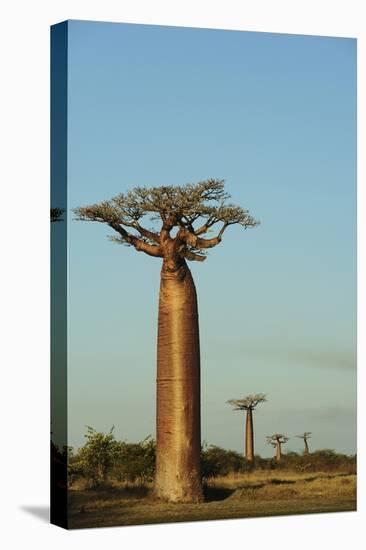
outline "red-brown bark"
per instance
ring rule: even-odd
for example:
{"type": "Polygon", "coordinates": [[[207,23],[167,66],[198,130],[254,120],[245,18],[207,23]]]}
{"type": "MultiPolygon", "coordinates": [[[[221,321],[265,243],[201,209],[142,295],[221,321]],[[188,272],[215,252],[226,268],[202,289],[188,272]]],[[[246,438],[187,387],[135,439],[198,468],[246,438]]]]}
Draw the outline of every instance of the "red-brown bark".
{"type": "Polygon", "coordinates": [[[200,356],[197,302],[195,286],[190,272],[184,260],[180,260],[178,269],[171,257],[169,261],[164,261],[161,277],[158,329],[157,382],[157,455],[155,487],[156,497],[171,501],[188,502],[198,502],[202,500],[202,493],[200,469],[200,356]]]}
{"type": "Polygon", "coordinates": [[[276,443],[276,460],[279,461],[281,460],[282,456],[281,448],[281,444],[278,440],[276,443]]]}
{"type": "Polygon", "coordinates": [[[248,407],[246,418],[246,426],[245,449],[245,456],[248,461],[253,462],[254,460],[254,441],[253,426],[253,422],[252,409],[248,407]]]}

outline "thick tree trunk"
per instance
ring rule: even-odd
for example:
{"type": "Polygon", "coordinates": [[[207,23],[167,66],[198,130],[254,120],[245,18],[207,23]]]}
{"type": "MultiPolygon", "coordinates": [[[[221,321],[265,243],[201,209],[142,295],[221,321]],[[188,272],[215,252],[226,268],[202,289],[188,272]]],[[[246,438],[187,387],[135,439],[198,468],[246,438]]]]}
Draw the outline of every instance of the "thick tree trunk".
{"type": "Polygon", "coordinates": [[[158,328],[157,385],[157,456],[155,486],[155,496],[166,500],[180,502],[198,502],[202,500],[202,492],[200,468],[200,357],[197,301],[195,287],[190,271],[184,262],[176,271],[169,271],[163,268],[161,275],[158,328]]]}
{"type": "Polygon", "coordinates": [[[306,439],[304,439],[305,448],[304,453],[306,455],[310,454],[309,453],[309,447],[306,439]]]}
{"type": "Polygon", "coordinates": [[[245,456],[248,461],[253,462],[254,460],[254,443],[253,426],[253,422],[252,409],[247,409],[246,423],[246,427],[245,450],[245,456]]]}
{"type": "Polygon", "coordinates": [[[277,461],[280,461],[282,456],[281,449],[281,443],[279,442],[277,442],[276,447],[276,457],[277,461]]]}

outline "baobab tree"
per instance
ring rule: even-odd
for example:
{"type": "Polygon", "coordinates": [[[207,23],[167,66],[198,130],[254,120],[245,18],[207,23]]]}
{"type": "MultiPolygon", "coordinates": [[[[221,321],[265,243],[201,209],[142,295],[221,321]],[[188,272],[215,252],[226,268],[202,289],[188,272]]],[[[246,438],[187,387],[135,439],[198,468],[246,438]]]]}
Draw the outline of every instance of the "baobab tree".
{"type": "Polygon", "coordinates": [[[274,434],[272,435],[267,437],[266,439],[268,444],[271,444],[275,449],[275,456],[278,461],[280,461],[282,457],[282,445],[286,443],[289,439],[288,437],[282,434],[274,434]]]}
{"type": "Polygon", "coordinates": [[[312,437],[311,436],[312,432],[303,432],[305,433],[296,436],[304,441],[304,454],[308,456],[309,452],[308,439],[312,437]]]}
{"type": "Polygon", "coordinates": [[[202,500],[202,492],[200,468],[200,358],[198,312],[195,286],[187,262],[203,262],[206,258],[206,251],[220,244],[227,228],[235,224],[245,229],[256,226],[258,222],[253,219],[245,209],[228,203],[229,195],[225,192],[223,180],[210,179],[199,183],[182,186],[167,186],[148,188],[138,187],[100,203],[74,209],[76,219],[104,223],[115,231],[112,241],[133,247],[137,251],[162,261],[158,320],[156,425],[157,455],[155,485],[155,496],[166,500],[185,502],[198,502],[202,500]],[[217,234],[211,238],[202,237],[217,223],[219,227],[217,234]],[[154,225],[153,230],[146,227],[146,218],[154,225]]]}
{"type": "Polygon", "coordinates": [[[233,406],[235,411],[246,411],[245,445],[244,456],[248,461],[253,462],[254,460],[254,443],[253,420],[253,411],[258,404],[266,401],[266,396],[263,394],[256,394],[254,395],[249,395],[242,399],[232,399],[227,401],[227,403],[233,406]]]}

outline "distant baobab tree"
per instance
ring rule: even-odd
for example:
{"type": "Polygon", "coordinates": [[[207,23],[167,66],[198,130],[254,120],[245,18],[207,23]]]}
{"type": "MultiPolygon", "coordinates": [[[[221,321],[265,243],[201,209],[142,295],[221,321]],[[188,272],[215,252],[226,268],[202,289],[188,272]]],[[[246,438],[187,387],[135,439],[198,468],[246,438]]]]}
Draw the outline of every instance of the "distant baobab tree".
{"type": "Polygon", "coordinates": [[[105,223],[117,233],[111,240],[133,247],[137,251],[162,260],[158,322],[157,363],[157,414],[156,423],[157,455],[155,485],[155,496],[171,501],[196,502],[203,500],[200,469],[200,359],[198,313],[195,285],[186,261],[202,262],[206,259],[205,251],[220,244],[225,230],[234,224],[246,229],[258,224],[245,209],[226,203],[230,196],[225,192],[223,180],[210,179],[196,184],[147,188],[137,187],[126,193],[122,193],[109,200],[75,209],[76,219],[105,223]],[[202,238],[215,224],[221,224],[217,235],[211,238],[202,238]],[[154,229],[146,229],[144,221],[148,218],[154,225],[154,229]]]}
{"type": "Polygon", "coordinates": [[[227,403],[233,406],[235,411],[246,411],[246,418],[245,441],[245,447],[244,456],[248,461],[253,462],[254,460],[254,443],[253,420],[253,411],[258,404],[266,401],[266,396],[263,394],[256,394],[254,395],[249,395],[242,399],[232,399],[227,401],[227,403]]]}
{"type": "Polygon", "coordinates": [[[50,211],[50,218],[51,222],[56,222],[63,221],[62,218],[62,216],[65,210],[61,208],[51,208],[50,211]]]}
{"type": "Polygon", "coordinates": [[[296,436],[304,441],[304,453],[305,455],[309,454],[309,448],[307,440],[312,437],[311,436],[312,432],[303,432],[305,433],[296,436]]]}
{"type": "Polygon", "coordinates": [[[268,444],[271,444],[275,449],[275,456],[278,461],[280,461],[282,457],[282,445],[286,443],[289,439],[288,437],[282,434],[274,434],[272,435],[267,437],[266,439],[268,444]]]}

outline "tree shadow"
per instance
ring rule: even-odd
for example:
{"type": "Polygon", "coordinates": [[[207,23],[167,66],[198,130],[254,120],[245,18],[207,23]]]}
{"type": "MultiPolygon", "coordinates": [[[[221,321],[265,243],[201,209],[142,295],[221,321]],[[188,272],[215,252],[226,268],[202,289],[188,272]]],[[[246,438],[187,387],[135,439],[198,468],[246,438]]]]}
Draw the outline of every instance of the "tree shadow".
{"type": "Polygon", "coordinates": [[[152,490],[147,486],[142,484],[140,485],[134,485],[122,487],[112,487],[107,489],[106,493],[115,497],[116,498],[129,498],[136,499],[145,498],[151,496],[152,490]]]}
{"type": "Polygon", "coordinates": [[[320,479],[332,479],[342,477],[349,477],[347,476],[352,475],[354,474],[344,473],[339,473],[331,475],[326,475],[310,476],[304,479],[303,481],[307,482],[311,482],[320,479]]]}
{"type": "Polygon", "coordinates": [[[204,497],[204,501],[206,502],[221,501],[226,499],[232,495],[235,491],[235,489],[231,489],[224,487],[220,487],[204,486],[203,489],[204,497]]]}
{"type": "Polygon", "coordinates": [[[36,517],[44,522],[50,523],[50,510],[49,506],[20,506],[21,510],[36,517]]]}
{"type": "Polygon", "coordinates": [[[152,491],[148,486],[144,485],[117,486],[109,485],[101,485],[74,491],[75,490],[70,491],[69,498],[72,503],[75,499],[79,501],[84,500],[90,500],[91,498],[112,500],[131,499],[142,499],[151,496],[152,491]]]}
{"type": "Polygon", "coordinates": [[[296,482],[296,480],[289,480],[274,478],[269,480],[269,484],[277,485],[288,484],[295,484],[296,482]]]}
{"type": "Polygon", "coordinates": [[[237,487],[237,489],[252,490],[260,489],[261,488],[265,487],[266,483],[249,483],[247,484],[242,484],[237,487]]]}

